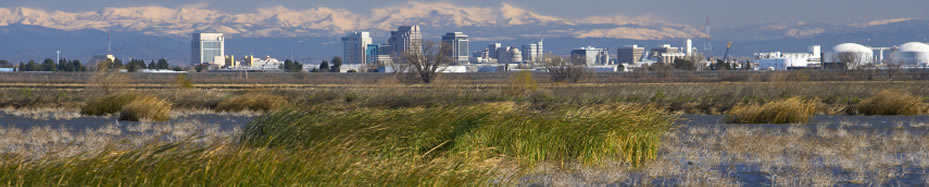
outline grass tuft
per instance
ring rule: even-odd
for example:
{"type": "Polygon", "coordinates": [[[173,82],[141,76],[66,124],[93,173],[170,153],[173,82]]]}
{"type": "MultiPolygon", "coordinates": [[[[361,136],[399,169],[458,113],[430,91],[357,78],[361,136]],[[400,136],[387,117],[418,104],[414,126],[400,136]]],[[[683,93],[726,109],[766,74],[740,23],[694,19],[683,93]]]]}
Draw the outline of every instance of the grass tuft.
{"type": "Polygon", "coordinates": [[[884,90],[871,97],[864,99],[855,106],[859,113],[867,115],[916,115],[925,114],[928,107],[922,100],[920,97],[914,96],[907,93],[887,90],[884,90]]]}
{"type": "Polygon", "coordinates": [[[237,112],[246,110],[257,111],[263,111],[263,112],[275,110],[287,106],[287,100],[285,97],[263,93],[249,93],[237,96],[227,99],[223,101],[218,104],[216,110],[219,111],[226,111],[237,112]]]}
{"type": "Polygon", "coordinates": [[[170,120],[172,104],[168,101],[160,98],[152,97],[141,97],[122,107],[119,118],[122,120],[138,121],[142,120],[161,121],[165,121],[170,120]]]}
{"type": "Polygon", "coordinates": [[[763,105],[754,104],[742,105],[737,105],[730,110],[729,111],[726,116],[726,121],[734,123],[803,123],[808,122],[810,118],[814,113],[818,102],[814,101],[806,101],[798,97],[793,97],[783,100],[770,102],[763,105]]]}
{"type": "Polygon", "coordinates": [[[85,105],[81,109],[81,114],[86,115],[104,115],[115,114],[120,112],[124,106],[137,99],[143,97],[152,97],[150,96],[146,96],[136,92],[126,92],[122,93],[117,93],[94,99],[90,101],[85,105]]]}

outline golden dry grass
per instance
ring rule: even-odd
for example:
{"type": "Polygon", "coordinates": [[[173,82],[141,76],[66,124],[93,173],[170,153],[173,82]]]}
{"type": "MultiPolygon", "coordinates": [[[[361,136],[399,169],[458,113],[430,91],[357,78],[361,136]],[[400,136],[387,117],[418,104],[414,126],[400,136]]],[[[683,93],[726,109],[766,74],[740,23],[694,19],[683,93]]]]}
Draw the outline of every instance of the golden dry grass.
{"type": "Polygon", "coordinates": [[[220,102],[216,108],[217,111],[230,112],[228,111],[235,112],[247,110],[256,111],[272,111],[287,106],[288,102],[286,98],[282,96],[275,95],[264,93],[248,93],[243,95],[233,97],[220,102]]]}
{"type": "Polygon", "coordinates": [[[110,94],[106,96],[97,98],[91,100],[85,105],[81,109],[81,114],[86,115],[104,115],[115,114],[121,111],[124,106],[137,99],[141,97],[152,97],[135,92],[124,92],[120,93],[110,94]]]}
{"type": "Polygon", "coordinates": [[[907,93],[888,90],[883,90],[877,94],[861,101],[856,107],[859,113],[867,115],[915,115],[926,114],[927,106],[920,97],[914,96],[907,93]]]}
{"type": "Polygon", "coordinates": [[[753,104],[741,105],[737,105],[728,112],[726,117],[728,122],[739,123],[803,123],[808,122],[816,109],[817,101],[807,101],[798,97],[794,97],[783,100],[770,102],[763,105],[753,104]]]}
{"type": "Polygon", "coordinates": [[[170,120],[172,105],[169,101],[160,98],[152,97],[142,97],[135,100],[123,107],[120,113],[120,119],[123,120],[138,121],[142,120],[159,121],[165,121],[170,120]]]}

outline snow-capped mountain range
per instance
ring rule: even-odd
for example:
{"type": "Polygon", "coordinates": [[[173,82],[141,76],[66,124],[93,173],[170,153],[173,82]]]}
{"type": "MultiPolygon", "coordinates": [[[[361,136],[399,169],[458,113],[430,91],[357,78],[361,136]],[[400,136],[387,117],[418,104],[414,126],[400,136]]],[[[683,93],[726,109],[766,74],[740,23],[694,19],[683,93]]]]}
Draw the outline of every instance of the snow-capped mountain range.
{"type": "Polygon", "coordinates": [[[539,30],[534,33],[518,33],[542,36],[571,36],[581,38],[608,38],[646,40],[673,38],[690,38],[703,36],[703,32],[686,25],[673,24],[648,17],[591,17],[575,20],[543,15],[504,3],[493,7],[470,7],[447,3],[408,2],[393,6],[372,9],[369,13],[357,13],[342,9],[320,7],[304,10],[293,10],[280,6],[268,8],[260,8],[248,13],[230,13],[199,7],[189,7],[169,8],[157,6],[124,7],[120,8],[105,8],[99,11],[72,12],[52,11],[22,7],[14,8],[0,8],[0,26],[20,24],[65,30],[113,30],[142,32],[148,35],[185,37],[194,32],[222,32],[232,36],[251,37],[313,37],[341,35],[351,31],[388,31],[402,25],[418,24],[426,28],[438,28],[449,29],[472,28],[500,29],[549,27],[554,29],[539,30]]]}

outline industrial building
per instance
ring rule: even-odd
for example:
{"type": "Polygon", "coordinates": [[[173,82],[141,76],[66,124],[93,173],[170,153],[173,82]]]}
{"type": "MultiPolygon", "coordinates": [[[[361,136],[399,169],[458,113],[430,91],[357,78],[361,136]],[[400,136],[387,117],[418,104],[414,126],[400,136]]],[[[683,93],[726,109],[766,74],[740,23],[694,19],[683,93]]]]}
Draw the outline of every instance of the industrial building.
{"type": "Polygon", "coordinates": [[[597,48],[590,46],[585,47],[577,48],[571,52],[571,58],[575,60],[580,60],[589,66],[598,65],[606,65],[610,64],[610,58],[609,53],[607,48],[597,48]]]}
{"type": "Polygon", "coordinates": [[[758,53],[754,53],[754,63],[759,64],[753,68],[756,70],[784,70],[806,68],[813,68],[820,66],[821,56],[821,45],[814,45],[809,47],[809,51],[806,53],[783,53],[779,51],[772,52],[758,53]]]}
{"type": "Polygon", "coordinates": [[[372,39],[369,32],[353,32],[342,38],[344,48],[343,59],[344,64],[366,64],[367,59],[366,50],[368,45],[372,43],[372,39]]]}
{"type": "Polygon", "coordinates": [[[650,53],[650,58],[656,59],[658,63],[664,63],[668,64],[673,63],[676,59],[680,59],[688,56],[687,54],[682,52],[678,47],[673,47],[669,44],[665,44],[660,47],[651,49],[649,55],[650,53]]]}
{"type": "Polygon", "coordinates": [[[459,64],[469,64],[469,50],[470,52],[469,44],[469,40],[468,36],[461,32],[450,32],[442,37],[442,43],[443,47],[447,46],[451,49],[449,51],[445,51],[445,56],[449,57],[455,62],[459,64]]]}
{"type": "Polygon", "coordinates": [[[929,44],[924,43],[920,42],[909,42],[899,46],[896,51],[892,53],[892,60],[896,62],[889,62],[894,64],[898,64],[904,67],[912,68],[917,67],[922,68],[926,68],[929,63],[929,44]]]}
{"type": "Polygon", "coordinates": [[[225,64],[224,41],[223,33],[192,33],[192,56],[191,60],[192,65],[207,64],[221,66],[225,64]]]}

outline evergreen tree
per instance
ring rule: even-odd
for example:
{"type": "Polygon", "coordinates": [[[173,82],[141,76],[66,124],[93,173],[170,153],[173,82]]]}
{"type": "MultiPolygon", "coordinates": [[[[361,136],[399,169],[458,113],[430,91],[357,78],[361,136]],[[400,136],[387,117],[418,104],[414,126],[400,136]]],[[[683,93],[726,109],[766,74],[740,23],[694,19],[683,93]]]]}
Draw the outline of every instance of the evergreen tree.
{"type": "Polygon", "coordinates": [[[343,64],[342,60],[340,57],[336,56],[332,58],[332,66],[330,69],[330,71],[335,72],[340,72],[341,65],[343,64]]]}
{"type": "Polygon", "coordinates": [[[318,67],[319,71],[324,72],[329,72],[330,70],[328,61],[324,60],[320,63],[319,69],[318,67]]]}
{"type": "Polygon", "coordinates": [[[115,58],[115,60],[113,62],[111,69],[116,70],[124,69],[124,65],[120,59],[119,58],[115,58]]]}
{"type": "Polygon", "coordinates": [[[56,71],[57,69],[57,67],[54,60],[48,58],[44,60],[41,66],[41,71],[56,71]]]}
{"type": "Polygon", "coordinates": [[[162,58],[163,59],[159,59],[157,63],[157,69],[170,69],[168,61],[166,59],[162,58]]]}
{"type": "Polygon", "coordinates": [[[0,60],[0,68],[12,68],[13,66],[14,65],[9,62],[5,60],[0,60]]]}
{"type": "Polygon", "coordinates": [[[154,60],[152,60],[148,65],[146,69],[157,69],[157,67],[154,60]]]}
{"type": "Polygon", "coordinates": [[[24,71],[37,71],[39,70],[39,66],[34,60],[30,60],[25,66],[24,71]]]}

